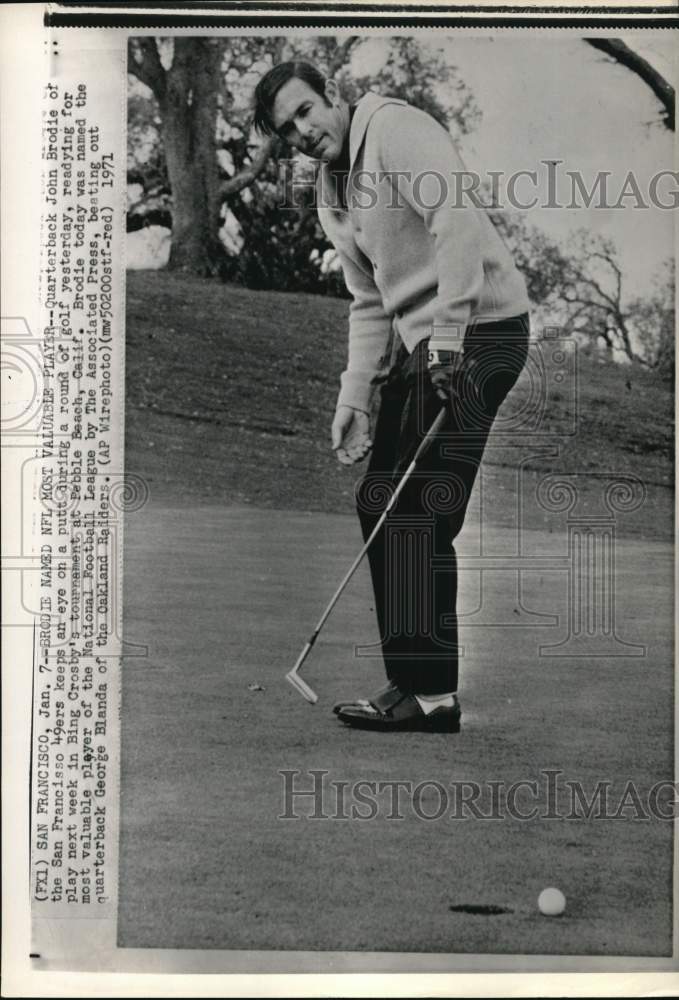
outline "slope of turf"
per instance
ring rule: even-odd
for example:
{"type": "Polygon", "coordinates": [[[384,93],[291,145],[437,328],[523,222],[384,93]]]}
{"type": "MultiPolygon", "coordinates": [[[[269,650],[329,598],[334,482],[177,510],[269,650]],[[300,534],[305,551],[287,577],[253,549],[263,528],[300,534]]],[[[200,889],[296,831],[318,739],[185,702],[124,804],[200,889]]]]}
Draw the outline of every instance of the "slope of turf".
{"type": "MultiPolygon", "coordinates": [[[[283,508],[349,511],[352,505],[352,478],[336,462],[329,448],[329,429],[346,352],[348,302],[314,295],[255,292],[235,286],[159,271],[142,271],[128,274],[127,363],[127,468],[147,477],[155,496],[167,498],[209,498],[283,508]]],[[[557,444],[547,456],[533,459],[530,468],[578,473],[632,473],[647,482],[650,504],[657,508],[653,530],[671,534],[671,497],[667,489],[673,481],[674,412],[672,390],[649,372],[593,361],[578,352],[577,371],[557,387],[552,352],[543,350],[540,356],[546,366],[547,406],[535,436],[522,431],[527,442],[557,444]]],[[[505,414],[535,405],[535,369],[525,372],[506,405],[505,414]]],[[[488,449],[487,464],[503,464],[502,449],[488,449]]]]}
{"type": "MultiPolygon", "coordinates": [[[[126,435],[127,469],[145,476],[155,497],[170,501],[186,499],[335,512],[352,510],[354,475],[337,465],[329,446],[329,429],[346,352],[348,302],[336,299],[295,293],[256,292],[186,275],[150,271],[128,273],[126,435]]],[[[556,382],[560,366],[553,350],[539,352],[545,375],[547,405],[534,434],[523,428],[514,437],[544,453],[529,460],[527,473],[552,471],[599,475],[632,473],[646,482],[649,496],[635,526],[630,518],[620,528],[671,538],[674,426],[672,389],[644,370],[596,362],[577,351],[577,371],[556,382]]],[[[536,366],[526,370],[503,410],[503,415],[533,413],[538,397],[536,366]]],[[[489,446],[485,459],[507,489],[503,465],[516,466],[517,452],[489,446]]]]}

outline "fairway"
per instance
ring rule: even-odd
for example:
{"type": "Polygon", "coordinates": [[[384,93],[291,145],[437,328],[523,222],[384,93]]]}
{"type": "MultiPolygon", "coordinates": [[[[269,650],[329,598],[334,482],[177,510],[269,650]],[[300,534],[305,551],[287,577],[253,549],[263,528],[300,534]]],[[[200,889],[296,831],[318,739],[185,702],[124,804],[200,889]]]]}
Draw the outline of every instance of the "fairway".
{"type": "MultiPolygon", "coordinates": [[[[335,796],[338,782],[389,781],[454,783],[540,781],[545,769],[557,770],[591,796],[598,782],[611,782],[613,809],[630,780],[645,803],[649,787],[672,776],[672,556],[668,542],[617,539],[617,629],[623,641],[646,644],[646,657],[570,658],[539,655],[538,645],[558,643],[566,634],[566,576],[559,569],[522,574],[522,603],[504,627],[484,627],[478,616],[479,572],[463,568],[461,575],[462,729],[460,735],[368,734],[343,728],[330,713],[335,699],[373,693],[383,682],[380,658],[354,656],[354,647],[378,642],[366,566],[362,566],[329,620],[303,671],[321,699],[311,707],[283,679],[360,544],[357,520],[347,515],[189,504],[161,505],[152,500],[125,525],[125,641],[149,647],[146,656],[127,656],[123,668],[119,945],[137,948],[240,949],[651,956],[671,954],[672,822],[637,818],[629,807],[616,818],[566,818],[570,800],[561,786],[556,819],[457,817],[421,818],[404,799],[402,819],[390,818],[386,800],[373,819],[339,819],[335,796]],[[282,819],[284,770],[298,771],[298,787],[312,788],[311,770],[325,771],[334,791],[324,801],[324,811],[337,818],[310,819],[315,803],[307,796],[294,803],[299,819],[282,819]],[[538,893],[553,884],[567,895],[566,913],[556,919],[540,915],[538,893]]],[[[535,530],[523,534],[527,551],[546,554],[565,551],[565,532],[535,530]]],[[[490,616],[507,592],[507,572],[484,574],[484,610],[490,616]]],[[[471,513],[457,549],[462,558],[475,553],[479,514],[471,513]]],[[[421,813],[436,814],[438,792],[432,784],[421,795],[421,813]]],[[[483,537],[502,544],[492,522],[483,537]]]]}

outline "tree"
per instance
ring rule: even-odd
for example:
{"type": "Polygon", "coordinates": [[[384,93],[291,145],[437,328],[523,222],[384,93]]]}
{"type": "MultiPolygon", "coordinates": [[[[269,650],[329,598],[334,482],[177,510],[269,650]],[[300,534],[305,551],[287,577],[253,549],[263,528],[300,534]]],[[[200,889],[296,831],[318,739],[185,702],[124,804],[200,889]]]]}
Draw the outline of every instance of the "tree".
{"type": "MultiPolygon", "coordinates": [[[[166,210],[171,192],[172,242],[168,267],[208,275],[220,272],[224,267],[225,250],[218,236],[223,205],[253,183],[263,172],[277,146],[276,139],[267,139],[253,146],[239,133],[232,144],[238,155],[237,169],[229,177],[219,165],[217,130],[233,115],[235,101],[230,85],[238,86],[242,78],[259,62],[262,73],[274,62],[292,56],[285,38],[255,38],[243,36],[231,38],[177,37],[170,43],[143,37],[131,39],[128,63],[129,72],[151,90],[157,110],[158,126],[169,193],[163,183],[163,163],[155,162],[132,171],[131,181],[142,182],[146,198],[161,198],[166,210]],[[166,59],[160,57],[164,45],[166,59]]],[[[350,36],[339,43],[331,37],[319,40],[328,70],[332,74],[349,55],[357,40],[356,36],[350,36]]],[[[249,130],[242,108],[235,115],[235,124],[249,130]]],[[[225,149],[230,145],[227,140],[220,145],[225,149]]]]}
{"type": "Polygon", "coordinates": [[[160,120],[159,128],[172,198],[172,243],[169,268],[204,274],[215,274],[224,255],[224,249],[217,236],[223,199],[249,186],[266,164],[274,142],[264,142],[255,157],[247,163],[233,176],[223,181],[216,153],[216,127],[222,95],[221,65],[228,39],[180,36],[174,39],[169,68],[164,67],[156,41],[149,37],[135,38],[130,41],[129,71],[150,89],[157,103],[160,120]]]}
{"type": "MultiPolygon", "coordinates": [[[[260,282],[266,287],[277,287],[283,258],[296,261],[292,277],[300,276],[300,238],[306,237],[306,252],[322,251],[320,230],[306,218],[308,211],[300,206],[305,219],[277,218],[272,190],[276,177],[272,156],[281,147],[277,139],[260,142],[251,135],[249,102],[256,79],[275,62],[295,57],[308,59],[330,76],[339,75],[349,97],[371,88],[402,96],[462,134],[473,126],[479,114],[471,95],[440,55],[411,38],[392,38],[384,67],[376,74],[353,82],[348,62],[361,41],[357,36],[327,36],[293,39],[280,37],[178,38],[158,44],[150,37],[130,40],[129,72],[151,89],[155,102],[155,114],[147,115],[146,130],[156,127],[165,156],[166,184],[161,162],[146,161],[143,170],[137,162],[129,177],[144,187],[144,201],[149,195],[159,201],[151,211],[172,211],[172,245],[169,267],[203,274],[246,275],[253,281],[256,258],[262,266],[265,260],[252,242],[254,237],[268,239],[273,227],[283,257],[263,269],[260,282]],[[218,235],[225,207],[241,222],[252,260],[233,265],[218,235]],[[444,104],[434,91],[443,82],[453,98],[444,104]],[[251,187],[259,207],[240,195],[251,187]]],[[[145,132],[136,125],[131,134],[138,143],[145,132]]],[[[141,214],[141,203],[132,207],[141,214]]],[[[299,279],[307,288],[307,276],[299,279]]]]}
{"type": "Polygon", "coordinates": [[[634,329],[646,362],[668,381],[673,381],[675,374],[675,338],[674,274],[673,261],[668,259],[663,264],[656,278],[650,295],[645,298],[634,298],[629,304],[628,311],[630,324],[634,329]]]}
{"type": "Polygon", "coordinates": [[[527,224],[524,217],[496,211],[491,212],[492,220],[510,248],[526,280],[529,297],[540,318],[550,325],[559,325],[566,335],[573,334],[586,341],[599,344],[612,359],[622,354],[630,361],[657,370],[667,378],[674,365],[674,302],[673,273],[669,261],[664,265],[650,295],[630,298],[625,292],[623,275],[615,247],[611,240],[592,235],[586,230],[577,230],[563,247],[536,227],[527,224]]]}
{"type": "Polygon", "coordinates": [[[128,196],[127,231],[134,231],[146,225],[159,225],[170,229],[172,224],[171,205],[171,191],[160,133],[161,120],[157,103],[154,97],[147,98],[133,92],[128,99],[127,172],[128,196]]]}
{"type": "Polygon", "coordinates": [[[344,89],[350,99],[355,99],[367,90],[375,90],[386,95],[403,100],[427,112],[458,137],[470,133],[477,125],[482,116],[473,96],[459,77],[456,68],[447,63],[440,52],[411,37],[396,37],[390,40],[386,62],[377,75],[344,79],[344,89]],[[445,92],[447,99],[442,98],[445,92]]]}
{"type": "Polygon", "coordinates": [[[624,287],[624,280],[614,244],[608,239],[593,236],[585,230],[578,230],[567,244],[565,269],[560,294],[566,308],[568,328],[602,341],[611,358],[619,351],[630,361],[655,369],[662,368],[665,375],[667,358],[674,335],[673,285],[671,268],[664,265],[652,291],[649,295],[630,298],[624,287]]]}
{"type": "Polygon", "coordinates": [[[559,244],[537,227],[528,224],[524,215],[491,208],[489,213],[491,220],[510,250],[514,261],[525,279],[529,300],[533,305],[553,314],[560,300],[560,294],[568,264],[563,250],[559,244]]]}
{"type": "MultiPolygon", "coordinates": [[[[328,245],[313,206],[313,192],[315,173],[312,162],[303,157],[292,157],[292,152],[286,144],[276,141],[268,160],[248,190],[228,199],[229,212],[239,225],[243,242],[237,253],[231,254],[221,273],[223,278],[241,282],[253,288],[311,291],[334,294],[342,292],[336,275],[323,272],[319,264],[328,245]],[[295,176],[299,180],[304,175],[305,195],[292,197],[285,190],[295,176]],[[281,202],[289,207],[281,211],[281,202]]],[[[275,63],[294,58],[310,60],[326,77],[336,76],[359,42],[358,36],[348,36],[340,40],[332,36],[296,39],[276,38],[276,49],[264,51],[255,62],[248,62],[246,50],[238,64],[230,57],[227,81],[232,98],[238,91],[240,104],[236,107],[233,100],[229,101],[226,115],[231,122],[235,115],[240,126],[240,145],[231,137],[228,143],[228,153],[237,164],[252,153],[250,125],[252,91],[259,76],[275,63]]]]}
{"type": "Polygon", "coordinates": [[[603,52],[613,60],[637,75],[642,81],[648,85],[660,102],[663,109],[661,120],[667,129],[674,131],[675,127],[675,91],[671,84],[645,59],[620,40],[616,39],[596,38],[587,38],[586,43],[598,50],[603,52]]]}

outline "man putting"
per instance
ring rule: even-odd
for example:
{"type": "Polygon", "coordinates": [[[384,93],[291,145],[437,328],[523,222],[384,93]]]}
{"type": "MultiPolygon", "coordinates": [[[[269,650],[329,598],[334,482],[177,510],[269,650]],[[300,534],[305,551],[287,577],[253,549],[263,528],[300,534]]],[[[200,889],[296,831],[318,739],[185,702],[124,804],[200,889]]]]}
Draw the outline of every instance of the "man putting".
{"type": "Polygon", "coordinates": [[[343,723],[360,729],[458,732],[461,714],[458,698],[457,569],[454,541],[461,528],[492,421],[525,364],[529,333],[526,285],[483,209],[466,199],[460,181],[466,171],[449,135],[431,116],[401,101],[368,92],[352,107],[342,99],[337,84],[304,61],[278,64],[261,79],[255,91],[255,126],[265,134],[276,133],[301,152],[320,161],[317,183],[318,218],[337,251],[351,296],[348,357],[332,426],[332,444],[341,463],[351,465],[371,453],[368,471],[357,487],[357,507],[365,540],[370,535],[418,445],[444,405],[447,410],[443,428],[412,474],[370,549],[369,560],[388,684],[373,697],[340,703],[334,711],[343,723]],[[370,428],[371,397],[380,384],[380,407],[373,435],[370,428]]]}

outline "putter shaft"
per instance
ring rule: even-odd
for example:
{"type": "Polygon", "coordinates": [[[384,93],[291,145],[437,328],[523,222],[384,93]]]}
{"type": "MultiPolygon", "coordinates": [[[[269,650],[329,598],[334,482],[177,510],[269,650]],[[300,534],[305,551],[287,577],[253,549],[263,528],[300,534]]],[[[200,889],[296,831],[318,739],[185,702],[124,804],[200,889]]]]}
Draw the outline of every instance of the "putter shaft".
{"type": "Polygon", "coordinates": [[[443,407],[433,422],[429,430],[420,443],[412,460],[399,482],[386,507],[366,541],[337,588],[293,667],[286,675],[286,679],[309,701],[314,705],[319,698],[299,675],[299,671],[310,652],[322,628],[342,593],[380,530],[421,457],[428,450],[446,415],[446,408],[443,407]]]}

